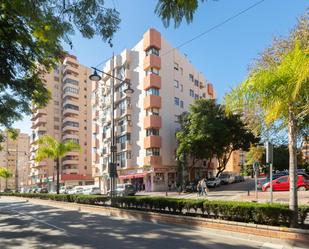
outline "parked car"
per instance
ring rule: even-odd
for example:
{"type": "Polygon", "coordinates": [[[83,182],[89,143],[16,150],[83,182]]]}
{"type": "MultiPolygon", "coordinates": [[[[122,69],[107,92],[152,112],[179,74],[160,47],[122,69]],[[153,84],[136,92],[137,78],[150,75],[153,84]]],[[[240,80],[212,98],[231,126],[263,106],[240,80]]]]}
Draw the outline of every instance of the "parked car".
{"type": "Polygon", "coordinates": [[[68,190],[68,194],[82,194],[83,192],[83,187],[81,186],[76,186],[72,188],[73,189],[68,190]]]}
{"type": "MultiPolygon", "coordinates": [[[[287,191],[289,190],[290,180],[289,176],[282,176],[272,181],[273,189],[273,191],[287,191]]],[[[305,191],[309,189],[309,178],[303,175],[298,175],[297,178],[297,187],[299,191],[305,191]]],[[[263,191],[269,191],[270,189],[270,182],[268,182],[264,184],[262,188],[263,191]]]]}
{"type": "Polygon", "coordinates": [[[216,177],[215,178],[211,178],[207,179],[206,183],[207,185],[207,187],[216,187],[221,185],[221,181],[220,178],[216,177]]]}
{"type": "Polygon", "coordinates": [[[235,176],[231,176],[231,174],[226,172],[223,172],[219,177],[221,181],[221,184],[229,184],[234,182],[235,178],[235,176]]]}
{"type": "Polygon", "coordinates": [[[81,193],[88,195],[100,195],[101,193],[101,191],[99,187],[91,185],[87,186],[86,185],[83,189],[83,192],[81,193]]]}
{"type": "Polygon", "coordinates": [[[193,181],[191,182],[190,182],[185,186],[184,191],[185,192],[189,193],[196,192],[197,192],[197,183],[193,181]]]}
{"type": "Polygon", "coordinates": [[[70,189],[71,191],[73,188],[73,186],[63,186],[59,188],[61,189],[58,191],[62,194],[68,194],[70,189]]]}
{"type": "MultiPolygon", "coordinates": [[[[259,178],[257,184],[257,188],[260,190],[262,190],[263,185],[268,182],[270,181],[270,177],[269,176],[265,178],[259,178]]],[[[287,172],[283,171],[282,172],[276,173],[274,173],[272,179],[274,180],[280,177],[288,175],[287,174],[287,172]]]]}
{"type": "Polygon", "coordinates": [[[41,188],[39,192],[37,193],[48,193],[48,189],[46,188],[41,188]]]}
{"type": "MultiPolygon", "coordinates": [[[[123,184],[117,184],[115,191],[116,191],[116,195],[119,196],[128,196],[135,195],[136,191],[132,184],[130,183],[125,183],[123,184]]],[[[108,193],[106,194],[111,195],[111,191],[110,190],[106,192],[108,193]]]]}

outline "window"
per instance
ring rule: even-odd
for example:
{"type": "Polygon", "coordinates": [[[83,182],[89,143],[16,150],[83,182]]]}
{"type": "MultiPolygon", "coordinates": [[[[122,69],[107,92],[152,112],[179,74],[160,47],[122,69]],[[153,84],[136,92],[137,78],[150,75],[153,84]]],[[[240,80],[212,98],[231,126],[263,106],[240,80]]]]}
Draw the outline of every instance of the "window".
{"type": "Polygon", "coordinates": [[[146,149],[146,156],[160,156],[160,148],[148,148],[150,149],[146,149]]]}
{"type": "Polygon", "coordinates": [[[196,78],[194,81],[195,86],[199,86],[199,82],[196,78]]]}
{"type": "Polygon", "coordinates": [[[151,55],[151,54],[159,56],[159,50],[157,48],[151,47],[150,48],[146,50],[146,56],[151,55]]]}
{"type": "Polygon", "coordinates": [[[54,105],[59,105],[59,101],[54,101],[54,105]]]}
{"type": "Polygon", "coordinates": [[[202,95],[203,98],[206,98],[206,94],[204,92],[202,95]]]}
{"type": "Polygon", "coordinates": [[[155,95],[159,96],[159,89],[155,88],[148,88],[150,89],[146,90],[146,96],[151,95],[155,95]]]}
{"type": "Polygon", "coordinates": [[[66,84],[69,83],[67,84],[72,84],[78,86],[79,84],[79,82],[75,80],[68,78],[66,79],[65,79],[64,83],[66,84]]]}
{"type": "Polygon", "coordinates": [[[183,69],[184,68],[180,67],[180,72],[182,76],[183,74],[183,69]]]}
{"type": "Polygon", "coordinates": [[[194,79],[194,78],[192,74],[189,74],[189,78],[193,83],[194,79]]]}
{"type": "Polygon", "coordinates": [[[121,150],[125,149],[126,145],[126,141],[130,141],[131,139],[131,135],[132,134],[128,133],[127,134],[117,137],[116,140],[117,143],[120,143],[120,148],[121,150]]]}
{"type": "Polygon", "coordinates": [[[59,130],[59,126],[54,126],[54,128],[55,130],[59,130]]]}
{"type": "Polygon", "coordinates": [[[174,98],[174,104],[177,106],[179,106],[179,98],[175,97],[174,98]]]}
{"type": "Polygon", "coordinates": [[[146,116],[155,115],[159,115],[159,109],[157,108],[150,108],[146,110],[146,116]]]}
{"type": "Polygon", "coordinates": [[[65,104],[64,109],[68,109],[79,110],[79,107],[71,104],[65,104]]]}
{"type": "Polygon", "coordinates": [[[64,90],[64,93],[70,93],[79,94],[79,90],[75,88],[70,87],[66,87],[64,90]]]}
{"type": "Polygon", "coordinates": [[[184,103],[181,99],[180,103],[180,107],[183,108],[184,107],[184,103]]]}
{"type": "Polygon", "coordinates": [[[193,97],[194,97],[194,92],[191,88],[190,90],[190,96],[193,97]]]}
{"type": "Polygon", "coordinates": [[[178,80],[174,80],[174,86],[175,88],[179,88],[179,81],[178,80]]]}
{"type": "Polygon", "coordinates": [[[63,123],[63,126],[68,126],[79,127],[79,123],[77,122],[67,121],[63,123]]]}
{"type": "Polygon", "coordinates": [[[155,129],[151,128],[153,129],[147,129],[146,132],[146,136],[159,136],[159,129],[155,129]]]}
{"type": "Polygon", "coordinates": [[[60,121],[59,117],[54,117],[54,121],[59,122],[60,121]]]}
{"type": "Polygon", "coordinates": [[[153,74],[159,75],[159,70],[155,68],[152,67],[150,68],[146,71],[146,75],[153,74]]]}
{"type": "Polygon", "coordinates": [[[179,69],[179,64],[178,63],[174,63],[174,69],[178,71],[179,69]]]}
{"type": "Polygon", "coordinates": [[[199,95],[197,94],[195,94],[195,99],[199,99],[199,95]]]}
{"type": "Polygon", "coordinates": [[[183,92],[183,84],[180,84],[180,91],[183,92]]]}
{"type": "Polygon", "coordinates": [[[286,182],[288,181],[288,177],[286,176],[287,177],[283,177],[277,180],[277,182],[281,183],[286,182]]]}

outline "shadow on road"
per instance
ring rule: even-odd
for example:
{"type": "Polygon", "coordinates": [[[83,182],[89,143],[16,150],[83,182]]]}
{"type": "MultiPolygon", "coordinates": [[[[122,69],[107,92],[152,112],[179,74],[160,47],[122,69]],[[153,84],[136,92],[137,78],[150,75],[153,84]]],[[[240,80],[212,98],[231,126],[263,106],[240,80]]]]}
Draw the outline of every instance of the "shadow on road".
{"type": "Polygon", "coordinates": [[[154,224],[138,221],[120,219],[87,213],[83,213],[27,203],[19,203],[8,206],[0,203],[0,241],[1,249],[8,249],[13,247],[28,248],[113,248],[121,249],[132,248],[140,249],[151,248],[216,248],[220,249],[227,248],[258,248],[253,246],[245,244],[245,241],[235,246],[235,240],[215,238],[202,232],[171,226],[154,224]]]}

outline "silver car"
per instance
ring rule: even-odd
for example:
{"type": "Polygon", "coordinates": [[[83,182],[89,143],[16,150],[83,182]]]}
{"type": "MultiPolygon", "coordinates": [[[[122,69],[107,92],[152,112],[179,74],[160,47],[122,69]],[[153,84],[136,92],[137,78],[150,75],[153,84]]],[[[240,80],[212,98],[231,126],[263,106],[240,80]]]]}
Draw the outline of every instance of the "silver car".
{"type": "Polygon", "coordinates": [[[211,178],[207,179],[206,183],[208,187],[216,187],[221,185],[221,179],[217,177],[215,178],[211,178]]]}
{"type": "MultiPolygon", "coordinates": [[[[126,183],[122,184],[117,184],[116,188],[115,192],[116,190],[116,195],[119,196],[130,196],[135,195],[136,191],[132,184],[130,183],[126,183]]],[[[110,191],[108,191],[107,194],[110,195],[110,191]]]]}

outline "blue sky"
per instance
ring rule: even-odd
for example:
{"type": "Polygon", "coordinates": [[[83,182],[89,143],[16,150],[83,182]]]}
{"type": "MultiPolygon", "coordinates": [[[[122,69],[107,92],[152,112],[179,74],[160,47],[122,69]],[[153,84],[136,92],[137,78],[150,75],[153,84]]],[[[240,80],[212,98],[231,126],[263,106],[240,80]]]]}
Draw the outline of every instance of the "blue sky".
{"type": "MultiPolygon", "coordinates": [[[[186,54],[194,66],[204,74],[209,81],[213,83],[218,94],[219,101],[233,87],[245,79],[248,67],[263,49],[270,45],[273,38],[277,36],[286,36],[295,25],[299,16],[304,13],[309,6],[308,0],[267,0],[233,20],[180,48],[181,52],[186,54]]],[[[77,56],[79,61],[86,66],[96,66],[106,59],[110,57],[113,52],[118,53],[127,48],[131,48],[141,39],[144,32],[151,27],[155,28],[175,47],[190,39],[257,2],[259,0],[209,0],[201,4],[194,17],[193,23],[189,24],[185,22],[176,30],[172,24],[168,29],[164,27],[161,21],[154,13],[157,0],[107,0],[108,5],[115,7],[120,13],[122,21],[120,27],[113,40],[113,49],[106,45],[98,36],[90,40],[82,38],[77,32],[72,39],[74,46],[72,50],[64,43],[66,49],[77,56]]],[[[27,116],[23,121],[18,122],[13,126],[30,134],[31,119],[27,116]]]]}

